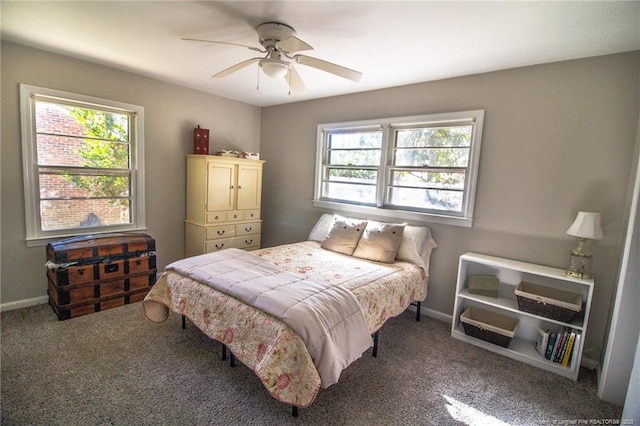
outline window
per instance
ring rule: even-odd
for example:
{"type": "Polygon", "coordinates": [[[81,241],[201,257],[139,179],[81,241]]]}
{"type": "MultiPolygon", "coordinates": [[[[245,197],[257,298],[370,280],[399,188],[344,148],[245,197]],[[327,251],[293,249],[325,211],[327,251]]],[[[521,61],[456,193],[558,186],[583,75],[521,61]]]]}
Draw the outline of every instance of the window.
{"type": "Polygon", "coordinates": [[[482,130],[484,110],[331,124],[322,124],[318,126],[316,178],[314,205],[330,209],[406,219],[471,226],[482,130]]]}
{"type": "Polygon", "coordinates": [[[38,245],[48,239],[81,234],[144,229],[143,132],[143,107],[33,86],[21,85],[21,107],[23,160],[27,234],[27,245],[38,245]]]}

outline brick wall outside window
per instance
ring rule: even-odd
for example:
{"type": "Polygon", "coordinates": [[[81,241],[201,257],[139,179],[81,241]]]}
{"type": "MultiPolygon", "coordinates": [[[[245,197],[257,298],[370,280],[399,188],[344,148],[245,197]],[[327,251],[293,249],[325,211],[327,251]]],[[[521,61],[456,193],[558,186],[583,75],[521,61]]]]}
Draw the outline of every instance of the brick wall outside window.
{"type": "MultiPolygon", "coordinates": [[[[38,164],[52,166],[56,165],[65,166],[84,166],[84,160],[77,151],[85,145],[86,128],[63,108],[52,104],[39,104],[36,119],[38,136],[37,143],[37,152],[38,164]],[[53,136],[48,134],[63,135],[68,136],[53,136]],[[49,133],[44,135],[40,133],[49,133]]],[[[81,226],[90,226],[129,223],[129,208],[121,205],[114,205],[110,200],[57,200],[53,201],[43,200],[40,204],[40,213],[43,230],[49,230],[75,228],[81,226]]],[[[85,197],[89,195],[85,189],[77,187],[67,179],[58,175],[39,175],[40,197],[85,197]]]]}

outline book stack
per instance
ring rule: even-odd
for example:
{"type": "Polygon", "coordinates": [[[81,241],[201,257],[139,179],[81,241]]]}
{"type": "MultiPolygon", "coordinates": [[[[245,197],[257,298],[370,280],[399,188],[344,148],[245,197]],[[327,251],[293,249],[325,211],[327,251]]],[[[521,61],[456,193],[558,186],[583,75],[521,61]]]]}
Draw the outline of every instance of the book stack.
{"type": "Polygon", "coordinates": [[[559,363],[563,366],[569,366],[574,347],[578,346],[580,334],[568,327],[563,327],[562,331],[556,332],[546,330],[538,329],[538,334],[536,342],[536,348],[539,354],[552,362],[559,363]]]}

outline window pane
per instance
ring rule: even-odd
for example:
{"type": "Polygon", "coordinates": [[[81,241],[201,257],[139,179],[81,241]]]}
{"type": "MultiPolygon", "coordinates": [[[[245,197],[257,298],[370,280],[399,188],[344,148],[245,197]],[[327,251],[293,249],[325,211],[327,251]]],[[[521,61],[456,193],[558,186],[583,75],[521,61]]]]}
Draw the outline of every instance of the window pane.
{"type": "Polygon", "coordinates": [[[328,138],[328,149],[351,149],[374,148],[382,148],[382,131],[376,131],[374,132],[363,132],[329,133],[328,138]]]}
{"type": "Polygon", "coordinates": [[[39,100],[35,102],[36,116],[36,132],[79,137],[89,137],[114,141],[129,142],[129,115],[121,114],[48,102],[39,100]]]}
{"type": "Polygon", "coordinates": [[[373,170],[359,169],[341,169],[329,168],[328,180],[337,182],[358,183],[366,183],[375,185],[377,180],[377,171],[373,170]]]}
{"type": "Polygon", "coordinates": [[[337,151],[329,151],[328,156],[328,164],[335,165],[379,166],[381,151],[379,150],[341,150],[337,151]]]}
{"type": "Polygon", "coordinates": [[[89,139],[80,139],[75,137],[71,137],[47,135],[37,135],[37,149],[38,165],[65,166],[100,168],[108,168],[129,169],[129,144],[89,139]]]}
{"type": "Polygon", "coordinates": [[[41,174],[39,179],[40,187],[40,198],[57,198],[64,199],[81,197],[86,198],[106,197],[107,198],[128,197],[130,194],[130,176],[99,175],[82,175],[81,174],[41,174]]]}
{"type": "Polygon", "coordinates": [[[131,223],[131,214],[130,203],[128,199],[118,200],[118,203],[114,203],[110,200],[100,199],[90,199],[88,200],[44,200],[40,202],[41,224],[43,231],[48,231],[99,226],[118,225],[131,223]]]}
{"type": "Polygon", "coordinates": [[[322,191],[323,197],[327,198],[367,204],[375,204],[376,198],[376,187],[373,185],[367,185],[351,184],[332,182],[324,182],[322,191]]]}
{"type": "Polygon", "coordinates": [[[431,127],[416,129],[398,130],[396,133],[396,147],[469,147],[472,133],[472,125],[467,126],[437,127],[431,127]]]}
{"type": "Polygon", "coordinates": [[[388,187],[387,203],[393,205],[424,209],[441,210],[451,212],[462,212],[463,193],[459,191],[435,190],[408,188],[404,188],[388,187]]]}
{"type": "Polygon", "coordinates": [[[431,167],[468,167],[470,148],[423,148],[421,149],[397,149],[395,159],[394,165],[401,166],[407,166],[420,167],[424,166],[431,167]]]}
{"type": "Polygon", "coordinates": [[[392,173],[392,185],[397,186],[403,186],[445,189],[464,189],[465,177],[464,171],[459,173],[443,172],[408,170],[394,170],[392,173]]]}

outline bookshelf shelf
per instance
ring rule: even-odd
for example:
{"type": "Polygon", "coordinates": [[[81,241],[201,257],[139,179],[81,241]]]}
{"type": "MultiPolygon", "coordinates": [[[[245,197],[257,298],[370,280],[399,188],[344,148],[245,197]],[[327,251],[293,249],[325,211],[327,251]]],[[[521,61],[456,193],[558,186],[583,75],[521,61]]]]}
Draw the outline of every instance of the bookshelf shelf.
{"type": "Polygon", "coordinates": [[[451,333],[452,337],[542,369],[573,379],[577,381],[584,345],[584,336],[586,332],[594,284],[593,280],[581,280],[566,276],[564,270],[502,258],[473,253],[467,253],[460,256],[453,319],[451,333]],[[574,293],[581,294],[583,303],[582,310],[570,324],[519,310],[514,290],[522,280],[528,282],[574,293]],[[461,314],[469,307],[476,307],[510,317],[518,320],[518,326],[509,346],[505,348],[465,334],[460,318],[461,314]],[[537,352],[535,345],[538,329],[558,332],[569,327],[577,336],[570,362],[566,366],[549,360],[537,352]],[[470,293],[467,286],[468,277],[474,274],[494,275],[500,280],[497,298],[470,293]]]}

